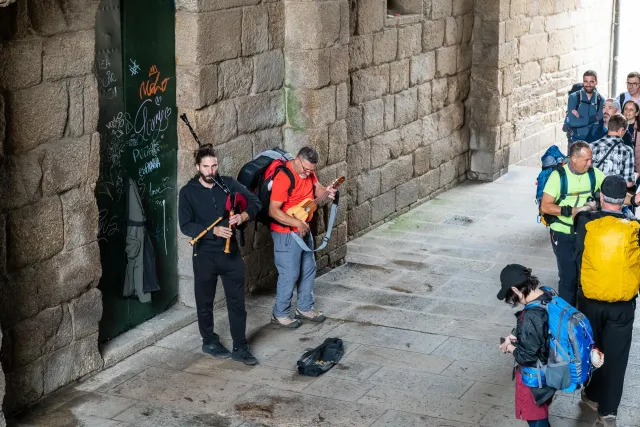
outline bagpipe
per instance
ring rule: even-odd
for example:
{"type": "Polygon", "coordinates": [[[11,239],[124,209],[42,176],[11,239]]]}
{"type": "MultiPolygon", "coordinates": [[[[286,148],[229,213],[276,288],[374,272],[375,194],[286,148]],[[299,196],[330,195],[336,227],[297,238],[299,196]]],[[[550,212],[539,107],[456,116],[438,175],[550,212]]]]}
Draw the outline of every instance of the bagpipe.
{"type": "MultiPolygon", "coordinates": [[[[222,177],[218,172],[213,178],[214,184],[220,187],[227,195],[224,215],[217,219],[197,236],[188,242],[193,246],[210,231],[224,219],[228,219],[236,214],[240,214],[246,210],[248,203],[245,197],[241,194],[237,192],[232,192],[225,183],[222,177]]],[[[187,126],[199,147],[203,146],[190,123],[185,113],[179,116],[187,126]]],[[[230,253],[231,236],[226,241],[224,253],[230,253]]],[[[242,233],[240,239],[242,245],[244,239],[242,233]]],[[[195,252],[193,256],[198,256],[195,252]]],[[[228,226],[233,229],[233,226],[228,226]]]]}

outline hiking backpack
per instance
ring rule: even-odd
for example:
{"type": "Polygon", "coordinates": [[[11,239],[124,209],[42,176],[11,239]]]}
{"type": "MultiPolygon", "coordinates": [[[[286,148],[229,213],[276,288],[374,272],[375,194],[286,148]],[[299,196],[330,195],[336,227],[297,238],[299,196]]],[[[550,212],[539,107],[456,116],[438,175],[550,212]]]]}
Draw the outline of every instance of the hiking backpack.
{"type": "MultiPolygon", "coordinates": [[[[577,105],[576,110],[583,102],[581,92],[583,88],[583,83],[575,83],[572,87],[568,92],[568,96],[569,96],[577,91],[577,105]]],[[[565,133],[568,141],[571,141],[572,135],[573,137],[574,130],[569,124],[569,115],[571,112],[567,110],[565,118],[562,129],[565,133]]],[[[601,105],[604,100],[600,94],[596,90],[596,111],[599,111],[601,105]]],[[[590,103],[590,101],[586,99],[585,103],[590,103]]]]}
{"type": "Polygon", "coordinates": [[[549,356],[546,366],[538,360],[536,367],[524,367],[520,369],[524,386],[541,388],[547,386],[566,392],[571,392],[577,389],[587,382],[594,368],[591,362],[590,353],[594,346],[592,329],[587,317],[556,294],[554,290],[548,287],[539,288],[552,294],[552,299],[546,305],[537,300],[525,305],[525,310],[537,307],[545,308],[548,314],[549,336],[549,356]]]}
{"type": "Polygon", "coordinates": [[[276,176],[279,172],[283,172],[290,179],[290,185],[288,191],[289,197],[295,186],[295,178],[292,172],[288,169],[286,164],[289,160],[293,160],[294,156],[278,147],[276,147],[258,154],[253,160],[245,164],[241,169],[236,180],[248,189],[256,194],[261,203],[261,209],[256,218],[256,226],[258,221],[268,226],[273,221],[269,214],[269,208],[273,182],[276,176]]]}

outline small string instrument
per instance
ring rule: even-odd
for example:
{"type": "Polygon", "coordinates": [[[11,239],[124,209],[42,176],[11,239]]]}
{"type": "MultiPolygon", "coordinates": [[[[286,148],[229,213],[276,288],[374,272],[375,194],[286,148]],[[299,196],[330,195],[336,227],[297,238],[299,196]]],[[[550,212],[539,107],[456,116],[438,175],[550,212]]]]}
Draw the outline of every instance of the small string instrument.
{"type": "MultiPolygon", "coordinates": [[[[317,210],[318,204],[327,199],[330,192],[326,191],[314,200],[310,199],[306,199],[296,205],[289,208],[286,212],[289,215],[299,220],[306,222],[309,217],[317,210]]],[[[331,183],[327,188],[336,188],[345,181],[345,177],[341,176],[331,183]]]]}

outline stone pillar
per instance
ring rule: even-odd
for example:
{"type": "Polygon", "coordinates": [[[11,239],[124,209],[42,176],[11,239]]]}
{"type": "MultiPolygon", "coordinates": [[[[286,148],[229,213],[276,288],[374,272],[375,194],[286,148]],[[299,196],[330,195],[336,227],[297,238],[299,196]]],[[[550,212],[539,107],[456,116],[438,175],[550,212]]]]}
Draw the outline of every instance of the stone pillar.
{"type": "MultiPolygon", "coordinates": [[[[347,0],[314,0],[285,0],[285,83],[287,120],[284,132],[284,148],[294,154],[303,146],[312,146],[319,152],[318,177],[325,186],[336,178],[347,174],[347,129],[346,120],[348,105],[349,51],[349,5],[347,0]]],[[[339,210],[343,214],[338,217],[329,245],[318,260],[318,269],[341,262],[346,254],[346,227],[345,216],[347,204],[344,198],[339,210]]],[[[317,236],[320,240],[325,233],[324,215],[319,215],[317,236]]]]}
{"type": "Polygon", "coordinates": [[[470,94],[467,104],[470,132],[470,146],[471,158],[469,176],[471,180],[492,181],[507,172],[509,154],[509,141],[501,141],[501,125],[506,121],[507,109],[507,100],[503,95],[504,68],[515,61],[518,51],[517,41],[505,42],[505,25],[503,21],[509,17],[510,0],[475,0],[475,16],[473,52],[470,94]]]}

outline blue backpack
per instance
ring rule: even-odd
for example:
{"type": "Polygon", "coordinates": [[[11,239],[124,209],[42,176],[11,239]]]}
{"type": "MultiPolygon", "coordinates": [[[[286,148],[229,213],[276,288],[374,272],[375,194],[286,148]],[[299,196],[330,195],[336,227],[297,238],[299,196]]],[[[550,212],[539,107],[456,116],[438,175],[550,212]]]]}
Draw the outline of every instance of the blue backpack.
{"type": "Polygon", "coordinates": [[[521,367],[522,382],[529,387],[539,387],[548,386],[566,392],[572,392],[587,382],[594,368],[589,357],[594,345],[592,328],[587,318],[579,311],[557,295],[554,290],[548,287],[539,288],[552,294],[552,300],[547,304],[543,304],[539,301],[533,301],[525,306],[525,310],[535,307],[544,307],[548,313],[549,335],[549,357],[546,366],[538,361],[536,367],[521,367]]]}

